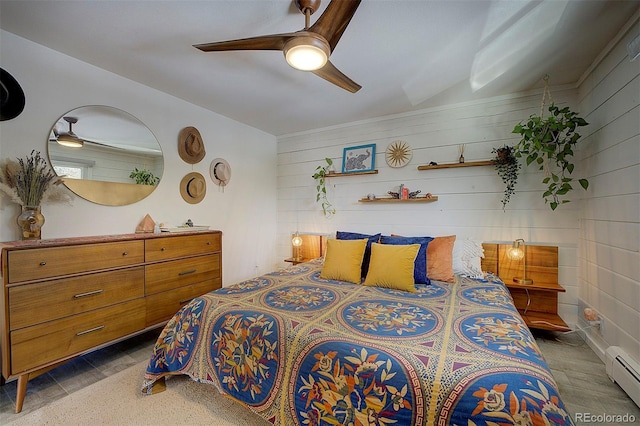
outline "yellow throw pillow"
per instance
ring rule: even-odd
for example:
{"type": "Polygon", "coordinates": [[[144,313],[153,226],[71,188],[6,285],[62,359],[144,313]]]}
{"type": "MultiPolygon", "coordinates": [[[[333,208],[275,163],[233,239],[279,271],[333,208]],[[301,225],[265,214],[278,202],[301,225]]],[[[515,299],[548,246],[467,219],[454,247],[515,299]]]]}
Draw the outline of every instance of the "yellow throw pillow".
{"type": "Polygon", "coordinates": [[[414,262],[420,248],[420,244],[402,245],[393,245],[373,243],[371,250],[371,259],[367,276],[363,285],[381,287],[406,291],[411,292],[415,292],[414,273],[414,262]]]}
{"type": "Polygon", "coordinates": [[[367,239],[357,240],[346,240],[328,239],[324,264],[319,278],[343,281],[359,284],[361,280],[361,267],[367,242],[367,239]]]}

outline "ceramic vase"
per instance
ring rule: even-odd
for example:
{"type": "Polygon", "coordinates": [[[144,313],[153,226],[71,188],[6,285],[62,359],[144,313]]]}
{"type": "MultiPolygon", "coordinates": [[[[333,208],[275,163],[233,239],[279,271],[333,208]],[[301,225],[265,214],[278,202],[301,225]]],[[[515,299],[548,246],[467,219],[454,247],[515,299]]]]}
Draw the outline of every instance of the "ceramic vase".
{"type": "Polygon", "coordinates": [[[22,212],[17,219],[17,223],[21,230],[21,240],[37,240],[41,239],[41,228],[45,222],[45,218],[41,213],[41,206],[22,206],[22,212]]]}

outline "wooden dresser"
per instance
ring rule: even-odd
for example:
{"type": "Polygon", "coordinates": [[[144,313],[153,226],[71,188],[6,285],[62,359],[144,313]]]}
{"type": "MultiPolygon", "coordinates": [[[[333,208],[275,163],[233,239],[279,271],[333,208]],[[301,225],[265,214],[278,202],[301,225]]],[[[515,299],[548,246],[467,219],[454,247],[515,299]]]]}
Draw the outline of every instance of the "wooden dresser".
{"type": "Polygon", "coordinates": [[[150,234],[130,234],[110,236],[0,243],[3,284],[2,299],[2,315],[0,319],[0,352],[2,367],[1,382],[17,377],[16,413],[21,411],[29,380],[78,355],[163,325],[185,304],[196,297],[222,286],[222,235],[220,231],[150,234]]]}

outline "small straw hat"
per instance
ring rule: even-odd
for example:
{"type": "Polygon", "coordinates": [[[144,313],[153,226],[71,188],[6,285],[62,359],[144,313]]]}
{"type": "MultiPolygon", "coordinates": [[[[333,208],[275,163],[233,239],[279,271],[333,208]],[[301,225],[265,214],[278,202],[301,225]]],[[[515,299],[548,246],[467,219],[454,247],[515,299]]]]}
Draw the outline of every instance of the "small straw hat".
{"type": "Polygon", "coordinates": [[[206,182],[204,176],[197,172],[192,172],[184,176],[180,184],[180,191],[181,195],[185,201],[191,204],[197,204],[204,199],[206,192],[206,182]]]}

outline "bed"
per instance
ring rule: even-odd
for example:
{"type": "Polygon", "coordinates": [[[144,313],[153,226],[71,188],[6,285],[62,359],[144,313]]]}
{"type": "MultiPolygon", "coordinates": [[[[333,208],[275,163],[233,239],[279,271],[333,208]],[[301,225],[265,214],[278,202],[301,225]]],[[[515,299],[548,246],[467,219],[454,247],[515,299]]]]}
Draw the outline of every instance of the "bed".
{"type": "MultiPolygon", "coordinates": [[[[237,401],[275,425],[447,425],[572,424],[572,420],[559,395],[555,381],[532,335],[515,308],[510,294],[498,277],[490,273],[474,278],[457,274],[448,282],[431,279],[429,283],[415,284],[412,291],[324,278],[330,254],[328,250],[327,257],[296,265],[208,293],[191,301],[168,322],[155,345],[144,379],[143,392],[150,393],[169,375],[188,375],[195,381],[212,385],[221,393],[237,401]]],[[[398,271],[400,262],[395,261],[386,270],[398,271]]],[[[371,268],[375,268],[376,252],[371,254],[371,268]]]]}

